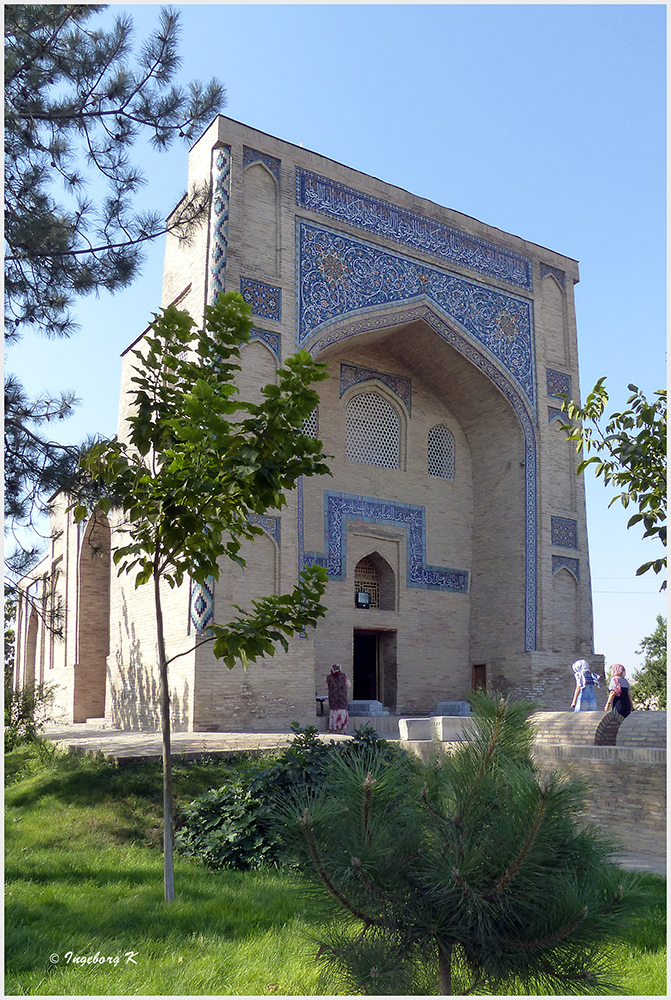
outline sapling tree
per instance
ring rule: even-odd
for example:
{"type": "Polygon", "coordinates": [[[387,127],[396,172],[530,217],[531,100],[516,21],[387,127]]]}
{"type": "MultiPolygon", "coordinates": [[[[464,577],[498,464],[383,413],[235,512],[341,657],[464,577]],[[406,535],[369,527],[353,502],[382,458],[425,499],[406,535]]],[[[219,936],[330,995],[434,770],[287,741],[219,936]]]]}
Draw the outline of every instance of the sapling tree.
{"type": "Polygon", "coordinates": [[[630,896],[619,869],[612,864],[611,844],[575,818],[583,800],[580,785],[555,775],[540,776],[531,757],[532,728],[528,720],[534,706],[478,691],[473,697],[475,712],[470,737],[452,754],[439,754],[432,765],[382,761],[374,751],[366,760],[342,760],[331,774],[326,793],[287,799],[278,816],[291,850],[331,907],[332,921],[320,939],[318,955],[325,971],[325,992],[405,995],[415,993],[602,993],[614,990],[603,941],[614,931],[630,896]]]}
{"type": "MultiPolygon", "coordinates": [[[[578,475],[591,465],[594,474],[620,490],[610,501],[609,507],[619,499],[625,509],[631,505],[637,508],[628,521],[627,528],[642,522],[645,538],[655,538],[666,548],[667,444],[667,390],[655,390],[655,400],[649,400],[635,384],[628,385],[631,394],[627,401],[627,408],[608,417],[604,417],[609,398],[602,376],[587,396],[583,407],[574,401],[564,400],[562,407],[572,421],[563,425],[569,440],[576,441],[576,449],[594,453],[580,461],[576,470],[578,475]]],[[[660,556],[641,565],[635,575],[642,575],[652,569],[657,575],[666,568],[666,556],[660,556]]],[[[659,589],[666,589],[665,579],[659,589]]]]}
{"type": "MultiPolygon", "coordinates": [[[[231,291],[206,308],[203,328],[194,333],[195,323],[188,313],[171,306],[157,315],[135,353],[136,365],[126,426],[127,438],[101,441],[89,448],[80,459],[84,474],[79,495],[72,506],[76,521],[85,518],[91,508],[115,512],[117,541],[112,558],[120,573],[135,574],[135,587],[150,583],[154,594],[163,738],[165,899],[173,900],[169,669],[171,661],[164,634],[162,588],[180,586],[187,577],[203,584],[209,575],[218,578],[221,558],[245,565],[240,553],[242,539],[251,539],[262,531],[249,517],[285,505],[284,492],[294,487],[299,477],[328,473],[319,441],[304,434],[301,426],[320,398],[310,384],[327,377],[324,365],[315,364],[307,352],[296,353],[277,372],[277,382],[262,389],[263,402],[257,405],[240,399],[235,384],[241,345],[250,339],[251,310],[239,294],[231,291]]],[[[325,569],[315,567],[302,572],[292,594],[261,597],[229,623],[212,625],[203,642],[212,642],[214,654],[230,668],[273,653],[277,642],[287,649],[290,636],[314,625],[326,609],[319,603],[327,581],[325,569]]]]}

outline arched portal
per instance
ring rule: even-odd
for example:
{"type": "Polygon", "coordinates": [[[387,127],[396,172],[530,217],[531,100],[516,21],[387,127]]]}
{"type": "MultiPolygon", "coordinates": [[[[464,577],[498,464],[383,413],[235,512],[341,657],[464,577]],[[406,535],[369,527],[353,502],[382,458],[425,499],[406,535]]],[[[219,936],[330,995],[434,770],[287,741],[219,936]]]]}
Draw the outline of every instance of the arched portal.
{"type": "MultiPolygon", "coordinates": [[[[478,547],[474,551],[472,586],[482,587],[490,610],[487,615],[495,631],[502,625],[522,630],[522,639],[515,644],[518,649],[536,649],[537,589],[537,464],[534,408],[522,382],[518,381],[483,344],[429,301],[419,299],[385,308],[379,307],[328,321],[306,338],[303,344],[317,360],[339,362],[362,350],[388,355],[402,372],[415,373],[440,398],[445,399],[458,418],[474,451],[475,501],[474,539],[493,543],[478,546],[481,553],[493,553],[485,566],[477,567],[478,547]],[[504,575],[499,570],[516,566],[514,585],[524,597],[520,616],[501,611],[502,622],[493,622],[493,609],[502,607],[498,598],[504,575]]],[[[477,613],[472,620],[476,633],[482,635],[477,613]]]]}
{"type": "Polygon", "coordinates": [[[110,647],[110,598],[111,534],[108,520],[102,512],[96,510],[85,529],[79,557],[79,594],[77,660],[75,665],[73,719],[75,723],[105,716],[106,663],[110,647]]]}

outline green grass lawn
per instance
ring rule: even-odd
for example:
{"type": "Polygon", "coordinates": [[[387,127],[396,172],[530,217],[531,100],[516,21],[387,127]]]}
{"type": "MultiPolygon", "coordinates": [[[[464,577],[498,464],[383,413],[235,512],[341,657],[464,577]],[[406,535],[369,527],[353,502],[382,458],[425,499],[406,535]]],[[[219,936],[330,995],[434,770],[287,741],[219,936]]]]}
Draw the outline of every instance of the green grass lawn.
{"type": "MultiPolygon", "coordinates": [[[[175,861],[176,902],[168,905],[163,900],[161,841],[161,768],[154,762],[119,769],[106,761],[58,754],[44,757],[23,748],[6,756],[6,834],[5,995],[268,995],[322,995],[311,932],[323,918],[316,900],[305,895],[294,871],[270,868],[256,872],[212,871],[176,855],[175,861]]],[[[623,940],[610,945],[621,959],[623,993],[630,995],[666,995],[665,878],[643,876],[655,903],[623,940]]],[[[220,784],[232,765],[215,761],[197,764],[175,763],[177,808],[200,792],[220,784]]]]}

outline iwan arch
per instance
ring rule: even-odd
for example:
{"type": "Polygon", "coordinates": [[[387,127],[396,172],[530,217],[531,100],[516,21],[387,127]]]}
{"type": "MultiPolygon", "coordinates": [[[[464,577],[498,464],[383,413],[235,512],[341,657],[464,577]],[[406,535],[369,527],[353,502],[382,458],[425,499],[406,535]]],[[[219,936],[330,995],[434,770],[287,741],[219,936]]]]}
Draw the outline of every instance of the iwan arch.
{"type": "MultiPolygon", "coordinates": [[[[188,249],[168,241],[162,303],[176,302],[197,317],[220,289],[238,289],[251,305],[256,329],[243,352],[242,393],[253,396],[299,346],[327,364],[331,378],[320,384],[320,404],[310,420],[331,459],[332,476],[304,480],[280,513],[259,520],[264,533],[246,549],[247,569],[223,566],[219,581],[166,593],[171,649],[184,654],[171,667],[173,719],[176,728],[261,730],[315,718],[315,691],[325,694],[324,675],[336,660],[354,677],[354,698],[376,698],[395,714],[430,713],[436,702],[462,698],[479,683],[538,700],[546,708],[566,707],[571,661],[582,655],[598,666],[592,643],[591,596],[583,484],[575,474],[575,455],[559,426],[561,394],[579,395],[573,287],[579,272],[575,261],[223,117],[217,119],[190,152],[189,183],[210,179],[214,189],[211,223],[188,249]],[[290,590],[301,567],[317,561],[328,568],[327,616],[312,635],[296,639],[287,654],[232,673],[215,661],[207,643],[194,648],[212,620],[223,621],[257,594],[290,590]]],[[[69,613],[99,592],[109,635],[104,684],[98,678],[99,713],[124,728],[155,724],[158,718],[152,595],[111,573],[105,598],[102,577],[72,571],[55,579],[69,613]]],[[[71,678],[100,671],[82,663],[83,633],[75,661],[67,623],[65,634],[39,661],[38,674],[63,685],[62,710],[73,719],[71,678]]],[[[84,565],[87,538],[59,514],[51,556],[38,567],[35,577],[53,579],[54,564],[84,565]]],[[[133,355],[124,355],[119,434],[122,430],[133,355]]]]}

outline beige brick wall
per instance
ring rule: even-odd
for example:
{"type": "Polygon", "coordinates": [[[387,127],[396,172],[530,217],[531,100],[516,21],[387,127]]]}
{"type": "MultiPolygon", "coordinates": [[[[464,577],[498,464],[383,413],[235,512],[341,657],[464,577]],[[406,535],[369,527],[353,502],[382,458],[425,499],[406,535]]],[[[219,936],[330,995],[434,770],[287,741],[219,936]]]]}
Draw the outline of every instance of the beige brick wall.
{"type": "MultiPolygon", "coordinates": [[[[546,392],[547,368],[570,376],[572,397],[580,397],[573,285],[578,279],[577,262],[306,150],[223,117],[216,119],[189,154],[188,187],[210,181],[220,146],[230,149],[230,198],[225,265],[225,288],[239,289],[241,276],[281,288],[281,320],[253,317],[256,327],[281,335],[281,359],[294,352],[296,343],[296,217],[302,217],[491,288],[529,299],[534,319],[534,377],[538,409],[531,415],[537,447],[536,651],[525,651],[526,542],[525,531],[526,456],[520,419],[497,385],[435,331],[438,325],[453,322],[429,302],[425,319],[407,316],[404,306],[378,306],[379,325],[356,335],[336,316],[330,331],[349,335],[321,351],[333,378],[321,385],[320,434],[332,459],[333,477],[305,481],[304,546],[307,551],[324,552],[324,489],[426,507],[426,564],[468,570],[469,594],[407,588],[407,544],[403,526],[348,522],[346,579],[328,583],[328,615],[311,637],[296,644],[291,656],[242,675],[221,673],[208,651],[179,658],[171,669],[175,722],[179,727],[229,725],[229,719],[286,720],[294,709],[308,712],[315,687],[322,691],[326,669],[336,660],[351,668],[354,628],[378,630],[386,675],[380,693],[398,712],[429,712],[437,700],[464,697],[470,686],[473,664],[486,664],[487,685],[538,699],[552,708],[570,684],[570,663],[579,655],[598,662],[593,653],[591,596],[583,481],[575,476],[576,456],[547,412],[559,403],[546,392]],[[374,235],[296,205],[295,167],[311,169],[348,186],[530,258],[534,290],[519,290],[492,276],[399,245],[386,235],[374,235]],[[402,467],[392,470],[345,460],[344,421],[348,399],[361,385],[339,397],[339,369],[342,361],[412,380],[411,413],[382,387],[402,420],[402,467]],[[364,612],[353,607],[353,573],[357,560],[376,551],[397,580],[395,608],[364,612]],[[426,471],[426,434],[439,421],[454,434],[457,460],[454,483],[432,479],[426,471]],[[553,515],[576,521],[577,547],[571,550],[552,543],[550,526],[553,515]],[[281,161],[279,183],[267,162],[244,166],[244,146],[281,161]],[[578,560],[574,576],[565,569],[553,573],[553,555],[578,560]]],[[[106,716],[124,725],[142,725],[156,719],[155,625],[148,586],[135,592],[132,581],[113,576],[110,597],[110,651],[107,661],[106,716]]],[[[216,587],[217,616],[230,616],[231,602],[247,605],[256,594],[292,589],[299,566],[298,497],[294,493],[281,513],[280,543],[261,539],[244,575],[226,566],[216,587]]],[[[167,236],[162,303],[177,301],[200,323],[212,280],[209,256],[216,238],[212,224],[202,226],[189,246],[167,236]]],[[[78,550],[66,522],[61,552],[67,624],[61,651],[47,652],[62,674],[66,701],[74,696],[68,685],[77,659],[81,599],[77,590],[78,550]]],[[[188,633],[188,587],[165,594],[169,650],[186,652],[194,640],[188,633]]],[[[262,383],[274,379],[275,359],[267,348],[255,342],[245,349],[241,388],[258,399],[262,383]]],[[[130,349],[123,356],[119,428],[123,438],[133,360],[130,349]]],[[[43,643],[37,660],[46,663],[43,643]]]]}

